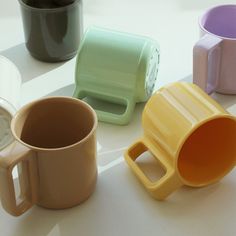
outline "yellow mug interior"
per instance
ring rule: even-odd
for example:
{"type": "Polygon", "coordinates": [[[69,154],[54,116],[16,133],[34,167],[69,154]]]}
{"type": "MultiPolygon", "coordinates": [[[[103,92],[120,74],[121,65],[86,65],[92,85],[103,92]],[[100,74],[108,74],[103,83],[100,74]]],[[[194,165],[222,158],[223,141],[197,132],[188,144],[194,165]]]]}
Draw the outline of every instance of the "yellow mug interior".
{"type": "Polygon", "coordinates": [[[180,151],[177,161],[177,165],[178,171],[180,175],[188,185],[195,186],[203,186],[214,182],[218,180],[231,170],[235,166],[236,158],[236,122],[233,118],[227,117],[223,117],[211,120],[203,124],[194,131],[187,139],[183,145],[180,151]]]}

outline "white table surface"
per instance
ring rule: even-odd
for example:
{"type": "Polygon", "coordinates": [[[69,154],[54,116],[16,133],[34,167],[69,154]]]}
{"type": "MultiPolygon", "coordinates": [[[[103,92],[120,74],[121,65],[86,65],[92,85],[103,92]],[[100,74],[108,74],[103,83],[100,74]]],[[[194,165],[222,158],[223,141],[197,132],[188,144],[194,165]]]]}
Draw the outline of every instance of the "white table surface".
{"type": "MultiPolygon", "coordinates": [[[[88,236],[145,235],[180,236],[236,236],[236,170],[233,171],[219,183],[203,188],[195,189],[184,187],[177,191],[167,200],[163,202],[153,200],[139,183],[123,160],[123,151],[137,138],[142,134],[140,115],[144,105],[138,105],[131,123],[127,126],[121,127],[103,123],[99,123],[98,132],[98,154],[99,176],[96,191],[85,203],[71,209],[58,211],[48,210],[36,206],[20,217],[16,218],[9,215],[0,207],[0,236],[71,236],[77,235],[88,236]]],[[[84,0],[84,20],[85,28],[90,25],[95,25],[148,36],[158,40],[161,46],[161,65],[156,85],[156,89],[163,85],[173,81],[186,80],[191,81],[192,61],[192,48],[198,37],[197,18],[207,8],[213,5],[225,3],[236,3],[236,1],[210,0],[200,0],[196,1],[186,0],[84,0]]],[[[62,63],[50,64],[37,61],[30,56],[25,49],[21,18],[17,0],[1,0],[0,11],[0,53],[12,60],[21,72],[23,82],[21,97],[21,106],[30,101],[44,96],[57,95],[71,96],[74,88],[74,73],[75,59],[62,63]]],[[[213,94],[216,100],[232,113],[236,114],[236,96],[226,96],[213,94]]]]}

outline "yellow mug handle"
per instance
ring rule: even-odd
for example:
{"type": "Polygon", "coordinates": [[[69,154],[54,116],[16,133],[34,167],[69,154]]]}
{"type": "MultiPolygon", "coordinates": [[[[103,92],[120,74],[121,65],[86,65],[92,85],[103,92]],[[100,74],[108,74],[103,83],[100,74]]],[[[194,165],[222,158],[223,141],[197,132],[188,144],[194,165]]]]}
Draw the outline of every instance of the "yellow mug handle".
{"type": "Polygon", "coordinates": [[[178,188],[183,185],[174,168],[170,163],[165,157],[161,151],[156,148],[152,147],[150,143],[142,139],[135,142],[125,153],[125,159],[128,164],[137,177],[148,191],[155,199],[159,200],[163,200],[167,197],[178,188]],[[155,182],[150,181],[148,177],[143,172],[135,161],[141,154],[149,150],[159,162],[166,172],[165,175],[155,182]]]}

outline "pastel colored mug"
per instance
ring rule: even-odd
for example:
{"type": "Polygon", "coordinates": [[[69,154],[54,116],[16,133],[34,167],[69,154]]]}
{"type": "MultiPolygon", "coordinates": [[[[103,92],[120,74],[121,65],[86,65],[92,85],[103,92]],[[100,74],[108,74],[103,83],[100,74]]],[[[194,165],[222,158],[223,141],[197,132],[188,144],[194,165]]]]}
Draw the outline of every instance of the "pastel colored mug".
{"type": "Polygon", "coordinates": [[[13,141],[13,137],[11,132],[10,129],[10,123],[12,118],[16,111],[19,107],[20,103],[19,104],[21,85],[21,76],[18,70],[14,64],[9,60],[6,57],[0,56],[0,150],[1,150],[7,146],[13,141]]]}
{"type": "Polygon", "coordinates": [[[83,33],[83,23],[82,0],[64,1],[64,4],[60,4],[59,0],[19,0],[22,16],[26,47],[32,56],[39,60],[49,62],[55,62],[68,60],[75,56],[77,53],[81,37],[83,33]]]}
{"type": "Polygon", "coordinates": [[[142,123],[144,131],[144,136],[137,141],[126,151],[125,156],[126,161],[140,181],[153,197],[159,200],[163,200],[169,195],[183,185],[194,187],[202,187],[213,183],[219,180],[234,168],[236,161],[236,147],[235,143],[236,137],[236,118],[226,111],[210,97],[197,86],[192,84],[178,82],[162,88],[151,97],[145,106],[142,117],[142,123]],[[166,171],[165,175],[156,181],[151,181],[135,161],[140,155],[147,151],[151,152],[155,158],[166,171]]]}
{"type": "Polygon", "coordinates": [[[199,20],[200,31],[202,38],[195,44],[193,51],[193,82],[196,84],[208,93],[217,92],[227,94],[236,94],[236,20],[236,5],[220,5],[207,10],[199,20]]]}
{"type": "Polygon", "coordinates": [[[110,123],[122,125],[129,123],[136,103],[147,101],[151,95],[156,81],[159,65],[159,46],[154,40],[144,37],[100,28],[92,27],[87,30],[81,43],[77,58],[75,80],[76,78],[76,88],[73,96],[80,99],[87,97],[91,97],[100,100],[109,102],[112,104],[122,104],[127,108],[123,114],[117,114],[113,112],[95,109],[99,120],[110,123]]]}
{"type": "Polygon", "coordinates": [[[0,197],[3,208],[9,213],[14,216],[21,215],[35,204],[46,208],[57,209],[62,209],[72,207],[84,201],[91,195],[95,188],[97,176],[96,153],[96,138],[95,133],[97,125],[97,119],[96,114],[90,106],[80,100],[67,97],[50,97],[30,103],[19,110],[14,117],[11,124],[11,130],[15,139],[14,143],[0,153],[0,197]],[[18,168],[20,188],[20,197],[16,197],[12,175],[12,171],[16,164],[18,168]]]}

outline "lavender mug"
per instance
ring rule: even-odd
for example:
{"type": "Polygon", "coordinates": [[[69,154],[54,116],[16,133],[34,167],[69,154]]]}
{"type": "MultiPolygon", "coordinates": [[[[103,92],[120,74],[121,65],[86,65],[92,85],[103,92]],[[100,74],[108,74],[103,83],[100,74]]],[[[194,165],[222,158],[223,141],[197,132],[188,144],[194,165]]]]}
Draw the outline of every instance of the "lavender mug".
{"type": "Polygon", "coordinates": [[[236,5],[219,5],[208,10],[201,16],[199,20],[200,32],[202,37],[195,45],[193,51],[193,82],[196,84],[209,94],[213,92],[217,92],[225,94],[236,94],[236,22],[236,5]]]}

